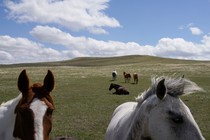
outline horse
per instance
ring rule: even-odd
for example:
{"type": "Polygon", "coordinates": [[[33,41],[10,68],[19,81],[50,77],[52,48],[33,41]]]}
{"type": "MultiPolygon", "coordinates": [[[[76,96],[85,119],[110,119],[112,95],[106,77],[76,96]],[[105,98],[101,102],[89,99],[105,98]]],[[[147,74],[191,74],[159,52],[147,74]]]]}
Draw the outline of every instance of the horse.
{"type": "Polygon", "coordinates": [[[53,74],[49,69],[47,74],[44,79],[43,85],[39,83],[34,83],[31,87],[29,84],[29,79],[26,73],[25,69],[19,74],[17,85],[20,93],[17,97],[6,102],[0,105],[0,140],[12,140],[16,139],[27,140],[49,140],[49,135],[51,131],[52,125],[52,115],[54,108],[53,98],[50,94],[54,87],[54,78],[53,74]]]}
{"type": "Polygon", "coordinates": [[[128,95],[129,93],[128,89],[120,85],[111,83],[109,89],[110,92],[113,88],[117,91],[112,94],[123,95],[128,95]]]}
{"type": "Polygon", "coordinates": [[[138,84],[138,74],[136,73],[133,74],[134,84],[138,84]]]}
{"type": "Polygon", "coordinates": [[[182,101],[179,97],[185,95],[192,93],[196,91],[204,91],[197,84],[187,79],[180,77],[167,77],[162,77],[152,78],[152,83],[151,87],[136,98],[136,102],[127,102],[120,105],[116,108],[113,114],[110,122],[107,129],[105,138],[108,140],[170,140],[205,140],[189,109],[182,101]]]}
{"type": "Polygon", "coordinates": [[[115,81],[117,77],[117,71],[115,70],[113,71],[112,72],[112,80],[115,81]]]}
{"type": "Polygon", "coordinates": [[[123,72],[124,77],[125,81],[125,83],[128,82],[129,84],[131,77],[130,73],[123,72]]]}

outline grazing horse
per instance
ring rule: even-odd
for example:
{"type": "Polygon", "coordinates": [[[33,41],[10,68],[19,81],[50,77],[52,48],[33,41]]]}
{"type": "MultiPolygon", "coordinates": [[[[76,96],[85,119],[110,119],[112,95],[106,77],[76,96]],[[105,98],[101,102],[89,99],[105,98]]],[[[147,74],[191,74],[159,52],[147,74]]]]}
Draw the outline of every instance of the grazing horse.
{"type": "Polygon", "coordinates": [[[138,84],[138,74],[136,73],[133,74],[134,84],[138,84]]]}
{"type": "Polygon", "coordinates": [[[44,79],[43,85],[39,83],[36,83],[31,86],[29,84],[29,79],[26,73],[26,70],[23,70],[20,74],[18,80],[18,88],[21,93],[15,98],[11,100],[1,104],[0,109],[0,140],[12,140],[16,139],[25,140],[49,140],[49,134],[51,130],[52,126],[52,113],[54,109],[54,105],[53,100],[50,94],[54,87],[54,77],[51,71],[49,69],[47,74],[44,79]]]}
{"type": "Polygon", "coordinates": [[[128,95],[129,93],[128,89],[126,89],[126,88],[121,86],[121,85],[111,83],[109,89],[110,92],[113,88],[117,91],[112,94],[123,95],[128,95]]]}
{"type": "Polygon", "coordinates": [[[128,82],[129,84],[131,77],[130,73],[123,72],[124,77],[125,81],[125,83],[128,82]]]}
{"type": "Polygon", "coordinates": [[[106,140],[170,140],[204,140],[200,130],[191,113],[189,109],[182,101],[179,97],[180,96],[192,93],[196,91],[201,91],[203,90],[193,82],[187,79],[180,77],[181,78],[167,77],[160,77],[158,78],[152,78],[152,86],[146,91],[136,98],[136,102],[129,102],[122,104],[116,108],[112,116],[111,122],[110,122],[106,132],[106,140]]]}
{"type": "Polygon", "coordinates": [[[117,77],[117,71],[115,70],[113,71],[112,72],[112,80],[115,81],[117,77]]]}

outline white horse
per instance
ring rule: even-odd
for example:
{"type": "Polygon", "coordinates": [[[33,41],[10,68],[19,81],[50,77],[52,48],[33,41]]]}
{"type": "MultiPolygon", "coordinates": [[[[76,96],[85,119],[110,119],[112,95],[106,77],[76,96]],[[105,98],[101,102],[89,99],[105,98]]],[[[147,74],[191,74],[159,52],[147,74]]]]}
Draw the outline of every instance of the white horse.
{"type": "Polygon", "coordinates": [[[193,82],[182,77],[178,78],[162,77],[157,78],[152,78],[152,86],[140,96],[139,95],[136,99],[137,102],[129,102],[122,104],[115,109],[113,115],[106,132],[106,140],[204,140],[204,138],[188,107],[182,102],[179,96],[188,94],[192,93],[196,91],[201,91],[203,90],[193,82]]]}
{"type": "Polygon", "coordinates": [[[115,70],[113,71],[112,72],[112,79],[114,82],[117,78],[117,71],[115,70]]]}
{"type": "Polygon", "coordinates": [[[31,86],[29,84],[29,79],[26,73],[26,70],[23,70],[20,74],[18,80],[18,88],[21,93],[16,98],[1,104],[0,109],[0,140],[12,140],[16,139],[21,140],[49,140],[49,134],[51,130],[52,126],[52,113],[54,109],[54,105],[53,100],[50,94],[54,87],[54,76],[50,70],[45,77],[43,87],[40,83],[36,83],[31,86]]]}

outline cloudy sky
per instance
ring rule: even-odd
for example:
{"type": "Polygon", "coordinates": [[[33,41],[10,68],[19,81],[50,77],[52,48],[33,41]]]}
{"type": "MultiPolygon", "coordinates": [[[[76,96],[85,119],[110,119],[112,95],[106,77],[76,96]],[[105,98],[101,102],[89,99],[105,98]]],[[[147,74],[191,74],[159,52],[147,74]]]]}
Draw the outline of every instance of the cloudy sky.
{"type": "Polygon", "coordinates": [[[0,64],[22,63],[50,61],[57,61],[86,56],[101,56],[105,57],[110,56],[133,55],[150,55],[171,58],[201,60],[210,60],[210,0],[2,0],[0,3],[0,64]]]}

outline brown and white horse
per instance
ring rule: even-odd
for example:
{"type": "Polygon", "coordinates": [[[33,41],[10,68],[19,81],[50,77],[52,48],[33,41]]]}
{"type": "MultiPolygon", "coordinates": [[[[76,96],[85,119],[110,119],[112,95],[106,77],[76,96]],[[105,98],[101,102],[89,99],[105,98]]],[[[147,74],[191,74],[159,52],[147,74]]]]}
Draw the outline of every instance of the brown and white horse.
{"type": "Polygon", "coordinates": [[[51,71],[49,69],[47,74],[44,79],[43,85],[39,83],[36,83],[31,86],[29,84],[29,79],[26,73],[26,70],[23,70],[20,74],[18,80],[18,88],[21,93],[15,98],[0,105],[0,140],[11,140],[15,139],[26,140],[49,140],[49,135],[51,131],[52,125],[52,113],[54,109],[54,105],[53,100],[50,94],[54,87],[54,77],[51,71]]]}
{"type": "Polygon", "coordinates": [[[124,77],[125,81],[125,83],[128,82],[129,84],[131,77],[130,73],[123,72],[124,77]]]}

